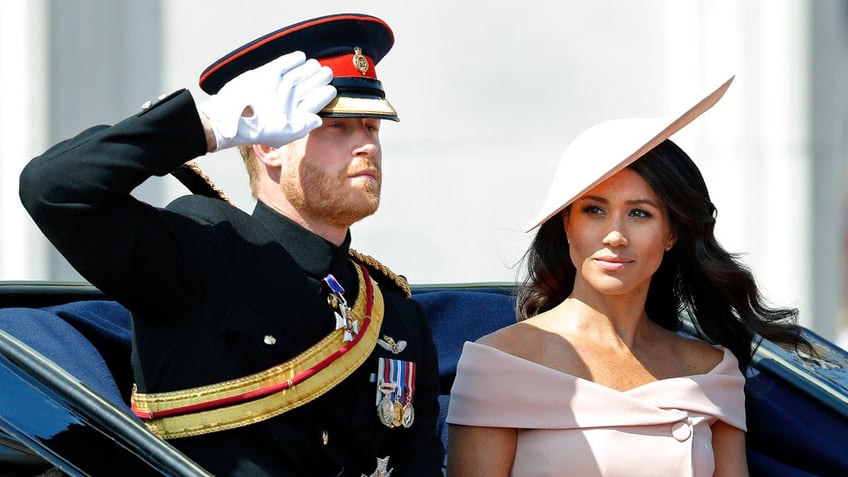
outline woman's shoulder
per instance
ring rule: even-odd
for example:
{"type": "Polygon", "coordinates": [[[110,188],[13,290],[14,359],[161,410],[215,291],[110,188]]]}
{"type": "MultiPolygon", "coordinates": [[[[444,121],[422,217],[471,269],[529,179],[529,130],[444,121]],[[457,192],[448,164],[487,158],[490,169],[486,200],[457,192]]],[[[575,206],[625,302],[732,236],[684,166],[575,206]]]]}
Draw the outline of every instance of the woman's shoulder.
{"type": "Polygon", "coordinates": [[[517,358],[534,363],[559,372],[578,376],[582,376],[579,356],[577,352],[573,337],[552,326],[550,318],[542,314],[520,322],[509,325],[479,339],[477,343],[490,347],[517,358]]]}
{"type": "Polygon", "coordinates": [[[725,349],[723,348],[714,346],[694,336],[681,334],[676,334],[671,344],[671,351],[670,355],[677,357],[677,361],[683,369],[682,375],[689,375],[706,374],[725,360],[725,349]]]}
{"type": "Polygon", "coordinates": [[[541,332],[537,325],[536,327],[532,318],[527,320],[511,324],[479,338],[476,342],[516,356],[522,356],[526,354],[526,350],[536,345],[541,332]]]}

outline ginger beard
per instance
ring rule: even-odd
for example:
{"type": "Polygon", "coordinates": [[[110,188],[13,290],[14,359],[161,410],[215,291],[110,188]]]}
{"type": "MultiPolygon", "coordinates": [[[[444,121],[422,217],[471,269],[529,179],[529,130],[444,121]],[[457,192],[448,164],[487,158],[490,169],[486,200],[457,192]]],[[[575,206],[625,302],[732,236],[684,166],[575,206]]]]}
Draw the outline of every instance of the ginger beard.
{"type": "Polygon", "coordinates": [[[285,168],[282,172],[284,176],[281,181],[281,188],[288,201],[305,216],[329,224],[346,228],[377,211],[380,202],[381,182],[381,170],[371,159],[359,157],[350,162],[346,167],[336,172],[312,163],[306,159],[299,162],[298,167],[285,168]],[[371,170],[376,172],[376,180],[368,177],[350,177],[361,170],[371,170]]]}

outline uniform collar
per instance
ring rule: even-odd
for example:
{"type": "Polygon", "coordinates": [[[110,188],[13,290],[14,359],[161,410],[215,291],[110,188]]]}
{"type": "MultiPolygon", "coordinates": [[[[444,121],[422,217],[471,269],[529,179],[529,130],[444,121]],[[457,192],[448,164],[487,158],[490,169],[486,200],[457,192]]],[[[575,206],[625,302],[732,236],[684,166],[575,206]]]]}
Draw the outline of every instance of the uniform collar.
{"type": "Polygon", "coordinates": [[[262,202],[257,200],[256,206],[252,215],[270,230],[276,240],[283,245],[298,265],[312,278],[321,279],[330,273],[346,275],[351,237],[349,230],[341,245],[337,246],[296,223],[287,217],[277,212],[262,202]]]}

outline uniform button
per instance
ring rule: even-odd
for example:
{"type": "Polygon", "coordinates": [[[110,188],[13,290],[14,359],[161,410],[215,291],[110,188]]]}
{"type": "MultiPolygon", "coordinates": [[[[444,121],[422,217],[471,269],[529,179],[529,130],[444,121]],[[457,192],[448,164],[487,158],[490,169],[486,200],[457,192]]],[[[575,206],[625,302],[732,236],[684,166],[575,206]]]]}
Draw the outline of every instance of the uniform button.
{"type": "Polygon", "coordinates": [[[167,94],[162,93],[164,94],[159,95],[157,99],[159,102],[167,97],[167,94]]]}
{"type": "Polygon", "coordinates": [[[328,431],[324,430],[322,432],[322,441],[324,446],[328,445],[329,437],[328,431]]]}
{"type": "Polygon", "coordinates": [[[680,421],[675,423],[671,427],[671,432],[674,438],[680,442],[684,442],[692,435],[691,425],[687,422],[680,421]]]}
{"type": "Polygon", "coordinates": [[[150,100],[147,101],[141,105],[141,109],[147,109],[151,107],[152,105],[152,101],[148,101],[150,100]]]}
{"type": "Polygon", "coordinates": [[[270,335],[265,335],[263,339],[263,340],[265,344],[270,346],[275,344],[276,343],[276,339],[274,336],[270,335]]]}

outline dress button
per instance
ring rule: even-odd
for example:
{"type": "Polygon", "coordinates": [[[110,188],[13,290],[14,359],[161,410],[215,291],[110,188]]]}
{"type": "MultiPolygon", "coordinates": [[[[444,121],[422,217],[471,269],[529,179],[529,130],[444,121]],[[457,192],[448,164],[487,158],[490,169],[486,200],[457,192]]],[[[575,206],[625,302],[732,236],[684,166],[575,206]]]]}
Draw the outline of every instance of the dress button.
{"type": "Polygon", "coordinates": [[[269,334],[264,336],[263,340],[265,344],[270,346],[275,344],[276,342],[276,338],[272,335],[269,334]]]}
{"type": "Polygon", "coordinates": [[[671,432],[674,438],[680,442],[684,442],[691,436],[692,432],[690,424],[687,422],[680,421],[673,424],[671,428],[671,432]]]}

